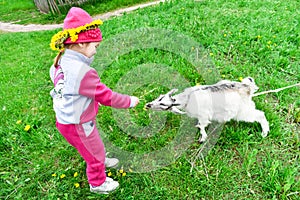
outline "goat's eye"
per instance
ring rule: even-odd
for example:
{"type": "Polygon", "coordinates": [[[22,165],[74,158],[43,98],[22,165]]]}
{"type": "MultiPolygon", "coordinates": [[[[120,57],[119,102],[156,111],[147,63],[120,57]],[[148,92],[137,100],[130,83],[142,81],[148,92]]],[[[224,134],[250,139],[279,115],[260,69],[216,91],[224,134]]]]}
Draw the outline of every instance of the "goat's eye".
{"type": "Polygon", "coordinates": [[[253,79],[252,78],[248,78],[250,82],[253,82],[253,79]]]}

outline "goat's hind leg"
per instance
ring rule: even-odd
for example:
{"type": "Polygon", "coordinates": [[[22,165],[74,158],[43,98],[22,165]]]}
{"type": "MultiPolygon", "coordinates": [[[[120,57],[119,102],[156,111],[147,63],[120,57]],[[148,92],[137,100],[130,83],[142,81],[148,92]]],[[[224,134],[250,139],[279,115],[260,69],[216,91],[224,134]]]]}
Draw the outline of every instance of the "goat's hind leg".
{"type": "Polygon", "coordinates": [[[251,111],[238,116],[238,120],[248,122],[259,122],[262,128],[262,134],[261,132],[262,137],[266,137],[270,129],[269,128],[269,124],[265,116],[264,112],[254,109],[256,110],[251,111]]]}

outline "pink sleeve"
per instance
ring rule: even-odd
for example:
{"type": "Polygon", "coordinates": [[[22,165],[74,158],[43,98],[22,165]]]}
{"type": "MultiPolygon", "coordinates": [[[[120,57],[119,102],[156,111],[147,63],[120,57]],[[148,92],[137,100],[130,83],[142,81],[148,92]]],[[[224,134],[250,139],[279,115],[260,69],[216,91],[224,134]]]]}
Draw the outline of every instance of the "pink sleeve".
{"type": "Polygon", "coordinates": [[[114,92],[104,84],[100,82],[100,79],[97,73],[94,69],[91,69],[91,70],[87,72],[81,81],[79,90],[79,94],[95,99],[95,101],[100,103],[101,104],[106,106],[110,106],[116,108],[129,108],[130,104],[130,97],[127,95],[121,94],[114,92]]]}

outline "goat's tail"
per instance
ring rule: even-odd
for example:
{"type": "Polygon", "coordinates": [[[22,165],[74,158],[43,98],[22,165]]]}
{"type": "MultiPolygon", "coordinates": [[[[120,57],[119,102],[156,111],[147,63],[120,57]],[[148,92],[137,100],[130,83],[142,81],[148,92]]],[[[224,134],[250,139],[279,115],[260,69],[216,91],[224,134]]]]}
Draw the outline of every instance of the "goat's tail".
{"type": "Polygon", "coordinates": [[[298,86],[300,86],[300,83],[298,83],[296,84],[280,88],[273,90],[266,91],[253,94],[252,96],[255,97],[253,96],[257,96],[269,93],[276,93],[283,90],[293,87],[298,86]]]}

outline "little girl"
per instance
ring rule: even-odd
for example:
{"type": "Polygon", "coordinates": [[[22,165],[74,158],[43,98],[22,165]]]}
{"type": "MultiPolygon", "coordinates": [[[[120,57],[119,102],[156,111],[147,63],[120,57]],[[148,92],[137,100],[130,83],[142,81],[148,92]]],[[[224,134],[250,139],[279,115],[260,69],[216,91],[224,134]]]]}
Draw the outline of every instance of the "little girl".
{"type": "Polygon", "coordinates": [[[98,27],[102,24],[101,20],[93,20],[89,14],[80,8],[74,7],[69,10],[64,22],[63,30],[53,36],[50,45],[53,50],[61,50],[50,69],[50,77],[54,84],[54,88],[50,93],[53,99],[53,105],[56,116],[56,126],[59,131],[70,144],[76,148],[87,164],[86,172],[90,186],[90,191],[98,193],[107,194],[115,189],[119,186],[118,182],[106,176],[106,166],[111,167],[117,164],[118,160],[114,159],[105,158],[105,149],[96,127],[96,123],[95,119],[98,112],[99,104],[116,108],[128,108],[135,107],[139,102],[137,97],[125,95],[114,92],[104,84],[100,82],[100,79],[95,69],[90,67],[97,48],[102,40],[102,34],[98,27]]]}

